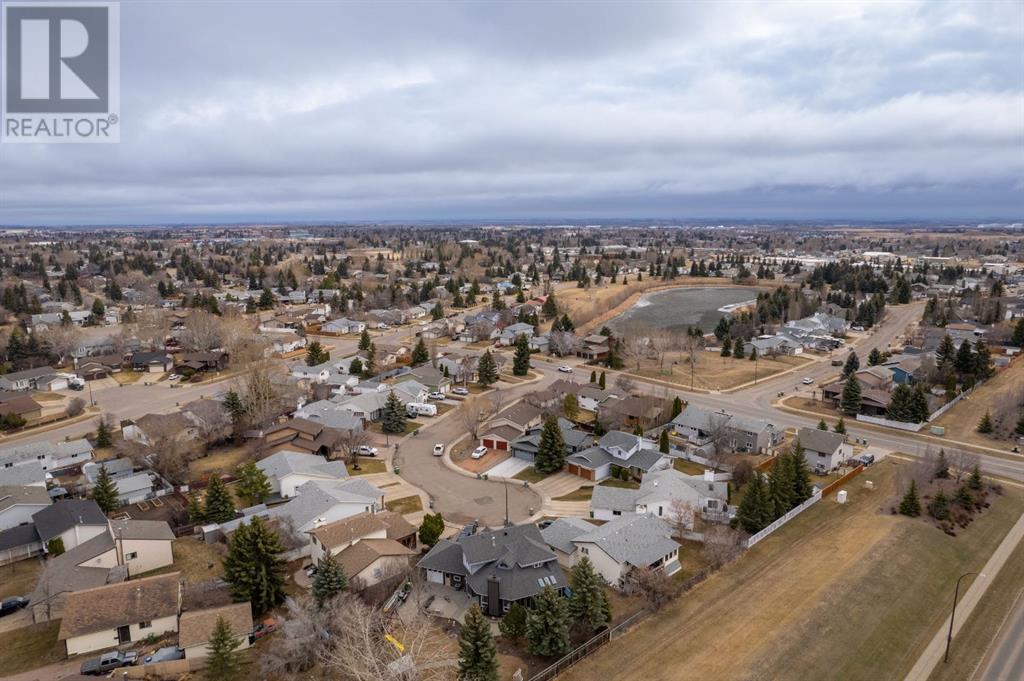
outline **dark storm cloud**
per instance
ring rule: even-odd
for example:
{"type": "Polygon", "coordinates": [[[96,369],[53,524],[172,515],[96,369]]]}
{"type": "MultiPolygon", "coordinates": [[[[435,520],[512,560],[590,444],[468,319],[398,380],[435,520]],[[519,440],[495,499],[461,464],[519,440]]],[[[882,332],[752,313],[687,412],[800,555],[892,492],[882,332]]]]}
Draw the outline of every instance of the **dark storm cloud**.
{"type": "Polygon", "coordinates": [[[1022,7],[1019,3],[513,3],[122,3],[122,143],[118,145],[6,145],[0,149],[0,223],[74,223],[593,216],[880,217],[1019,217],[1024,211],[1024,95],[1022,7]]]}

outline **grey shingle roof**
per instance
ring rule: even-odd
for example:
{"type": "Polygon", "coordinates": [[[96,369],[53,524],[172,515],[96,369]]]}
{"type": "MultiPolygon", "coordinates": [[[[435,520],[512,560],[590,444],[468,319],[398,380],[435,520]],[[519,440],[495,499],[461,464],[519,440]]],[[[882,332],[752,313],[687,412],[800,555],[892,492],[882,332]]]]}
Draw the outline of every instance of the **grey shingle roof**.
{"type": "Polygon", "coordinates": [[[679,548],[679,544],[671,539],[671,527],[664,521],[654,517],[642,515],[616,518],[586,534],[578,537],[573,541],[577,545],[584,542],[596,544],[612,558],[618,562],[640,567],[647,566],[679,548]]]}
{"type": "Polygon", "coordinates": [[[595,509],[605,509],[623,512],[634,512],[640,494],[639,490],[598,485],[594,487],[590,506],[595,509]]]}
{"type": "Polygon", "coordinates": [[[807,449],[816,452],[821,452],[831,454],[842,445],[845,439],[842,434],[812,428],[802,427],[797,434],[797,440],[807,449]]]}
{"type": "Polygon", "coordinates": [[[51,506],[40,511],[33,515],[33,520],[40,536],[44,543],[78,524],[87,525],[106,525],[107,519],[98,505],[93,500],[71,500],[59,500],[51,506]]]}
{"type": "Polygon", "coordinates": [[[568,517],[557,519],[546,528],[540,530],[542,537],[549,546],[566,554],[571,554],[575,548],[572,540],[593,530],[595,525],[580,518],[568,517]]]}
{"type": "Polygon", "coordinates": [[[283,450],[257,462],[257,466],[266,474],[279,479],[290,474],[297,474],[334,479],[341,479],[347,477],[347,471],[343,461],[327,461],[322,456],[287,450],[283,450]]]}

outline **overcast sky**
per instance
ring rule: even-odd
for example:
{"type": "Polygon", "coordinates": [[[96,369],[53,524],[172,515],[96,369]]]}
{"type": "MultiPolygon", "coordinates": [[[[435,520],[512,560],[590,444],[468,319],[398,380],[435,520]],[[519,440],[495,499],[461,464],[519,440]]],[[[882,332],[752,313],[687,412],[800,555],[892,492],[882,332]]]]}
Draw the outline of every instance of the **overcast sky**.
{"type": "Polygon", "coordinates": [[[622,217],[824,219],[951,218],[1024,218],[1024,2],[873,2],[516,3],[126,2],[122,2],[122,142],[117,145],[0,145],[0,224],[103,224],[236,221],[622,217]]]}

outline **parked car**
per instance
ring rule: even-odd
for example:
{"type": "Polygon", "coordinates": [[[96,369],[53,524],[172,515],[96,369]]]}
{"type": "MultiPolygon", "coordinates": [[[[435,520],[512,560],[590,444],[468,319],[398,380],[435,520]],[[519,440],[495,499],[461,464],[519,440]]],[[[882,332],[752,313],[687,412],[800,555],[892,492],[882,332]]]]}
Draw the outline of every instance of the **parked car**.
{"type": "Polygon", "coordinates": [[[573,372],[573,368],[571,366],[567,365],[562,365],[558,367],[558,371],[564,373],[571,373],[573,372]]]}
{"type": "Polygon", "coordinates": [[[428,394],[428,398],[432,400],[443,400],[447,397],[441,392],[436,391],[428,394]]]}
{"type": "Polygon", "coordinates": [[[168,376],[168,380],[177,380],[181,378],[180,374],[174,373],[173,373],[168,376]]]}
{"type": "Polygon", "coordinates": [[[159,649],[152,654],[148,655],[143,658],[143,664],[153,664],[170,661],[184,659],[186,654],[182,649],[176,646],[167,646],[159,649]]]}
{"type": "Polygon", "coordinates": [[[871,454],[862,454],[857,460],[866,467],[871,466],[875,461],[875,456],[871,454]]]}
{"type": "Polygon", "coordinates": [[[452,389],[452,393],[456,395],[462,396],[466,396],[470,394],[467,388],[461,387],[456,387],[452,389]]]}
{"type": "Polygon", "coordinates": [[[445,448],[444,444],[439,443],[434,445],[433,450],[433,456],[443,456],[445,448]]]}
{"type": "Polygon", "coordinates": [[[361,456],[365,456],[372,457],[377,455],[378,451],[376,447],[366,445],[362,445],[357,448],[356,453],[361,456]]]}
{"type": "Polygon", "coordinates": [[[278,626],[277,620],[273,618],[267,618],[254,627],[251,638],[253,640],[261,638],[274,632],[278,626]]]}
{"type": "Polygon", "coordinates": [[[834,366],[841,366],[845,363],[842,359],[837,358],[831,360],[831,365],[834,366]]]}
{"type": "Polygon", "coordinates": [[[488,451],[486,447],[482,446],[477,446],[479,447],[475,448],[471,454],[471,459],[479,459],[483,457],[488,451]]]}
{"type": "Polygon", "coordinates": [[[111,651],[99,657],[83,662],[80,668],[80,674],[88,676],[99,676],[104,675],[115,669],[133,665],[137,659],[137,653],[133,651],[111,651]]]}
{"type": "Polygon", "coordinates": [[[25,607],[29,604],[29,599],[19,596],[6,598],[0,601],[0,616],[5,616],[13,613],[25,607]]]}
{"type": "Polygon", "coordinates": [[[814,381],[811,377],[804,377],[802,381],[803,385],[812,385],[814,381]]]}

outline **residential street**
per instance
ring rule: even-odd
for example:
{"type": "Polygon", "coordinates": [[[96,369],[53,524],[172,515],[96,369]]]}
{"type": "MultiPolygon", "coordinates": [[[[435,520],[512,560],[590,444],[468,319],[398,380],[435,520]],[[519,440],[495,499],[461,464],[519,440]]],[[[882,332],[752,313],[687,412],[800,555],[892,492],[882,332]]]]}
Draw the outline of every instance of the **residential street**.
{"type": "Polygon", "coordinates": [[[1013,610],[1001,629],[1000,634],[989,655],[988,663],[984,670],[977,678],[981,681],[1017,681],[1024,678],[1024,597],[1019,597],[1013,610]]]}

